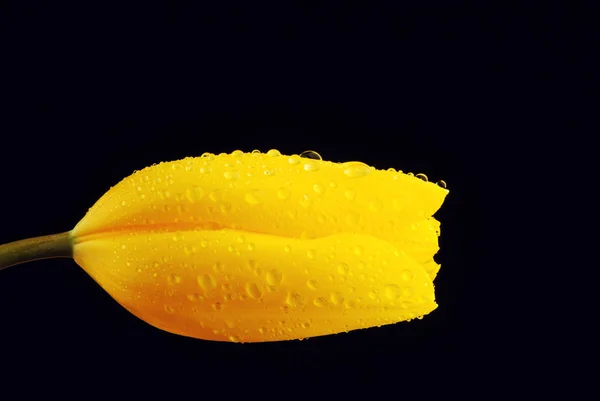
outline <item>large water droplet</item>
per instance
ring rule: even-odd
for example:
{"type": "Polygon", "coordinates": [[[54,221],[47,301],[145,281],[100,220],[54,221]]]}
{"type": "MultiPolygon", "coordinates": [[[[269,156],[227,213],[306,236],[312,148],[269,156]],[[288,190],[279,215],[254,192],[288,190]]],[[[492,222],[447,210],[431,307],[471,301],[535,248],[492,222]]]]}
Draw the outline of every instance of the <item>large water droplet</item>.
{"type": "Polygon", "coordinates": [[[296,165],[300,163],[301,161],[301,159],[299,155],[293,155],[288,158],[288,160],[289,164],[294,165],[296,165]]]}
{"type": "Polygon", "coordinates": [[[273,269],[266,273],[266,279],[269,285],[280,285],[283,279],[283,275],[280,271],[276,269],[273,269]]]}
{"type": "Polygon", "coordinates": [[[382,201],[378,199],[374,199],[369,202],[369,207],[370,211],[374,212],[378,212],[382,210],[383,206],[383,205],[382,201]]]}
{"type": "Polygon", "coordinates": [[[305,163],[303,168],[304,168],[305,171],[317,171],[319,170],[319,166],[317,163],[313,162],[307,162],[309,163],[305,163]]]}
{"type": "Polygon", "coordinates": [[[279,151],[275,149],[272,149],[268,151],[267,154],[269,156],[275,157],[276,156],[281,156],[281,153],[279,151]]]}
{"type": "Polygon", "coordinates": [[[253,190],[246,193],[244,198],[247,203],[254,205],[259,204],[261,201],[260,197],[261,193],[260,190],[253,190]]]}
{"type": "Polygon", "coordinates": [[[428,182],[428,178],[425,174],[421,173],[417,174],[416,173],[415,177],[420,179],[426,182],[428,182]]]}
{"type": "Polygon", "coordinates": [[[314,298],[313,304],[318,307],[324,307],[328,305],[328,301],[324,298],[323,297],[319,297],[315,299],[314,298]]]}
{"type": "Polygon", "coordinates": [[[277,197],[282,200],[288,199],[290,195],[290,191],[289,190],[285,188],[280,188],[277,193],[277,197]]]}
{"type": "Polygon", "coordinates": [[[322,194],[324,193],[326,188],[322,185],[318,183],[317,183],[313,185],[313,190],[318,194],[322,194]]]}
{"type": "Polygon", "coordinates": [[[231,156],[236,157],[241,157],[243,155],[243,151],[239,150],[234,150],[231,154],[231,156]]]}
{"type": "Polygon", "coordinates": [[[315,279],[311,279],[307,280],[307,287],[312,290],[316,290],[318,287],[318,281],[315,279]]]}
{"type": "Polygon", "coordinates": [[[438,180],[436,184],[441,187],[445,189],[447,188],[447,185],[445,181],[443,180],[438,180]]]}
{"type": "Polygon", "coordinates": [[[349,200],[354,200],[356,196],[356,192],[355,191],[351,189],[348,189],[344,192],[344,196],[349,200]]]}
{"type": "Polygon", "coordinates": [[[263,294],[263,290],[257,283],[251,282],[247,282],[245,285],[245,289],[247,293],[251,298],[256,299],[260,298],[263,294]]]}
{"type": "Polygon", "coordinates": [[[400,287],[394,284],[390,284],[385,287],[385,296],[391,300],[395,300],[400,296],[401,292],[401,291],[400,287]]]}
{"type": "Polygon", "coordinates": [[[322,160],[322,158],[320,154],[315,151],[309,150],[302,152],[299,157],[306,158],[317,160],[322,160]]]}
{"type": "Polygon", "coordinates": [[[363,177],[371,173],[371,168],[367,165],[363,163],[359,162],[349,162],[344,164],[345,169],[344,172],[345,175],[351,178],[356,178],[363,177]]]}
{"type": "Polygon", "coordinates": [[[349,272],[349,268],[348,264],[341,262],[343,263],[339,263],[337,269],[338,273],[345,275],[349,272]]]}
{"type": "Polygon", "coordinates": [[[208,274],[204,274],[204,275],[198,277],[198,283],[203,290],[210,290],[216,288],[216,280],[212,275],[208,274]]]}
{"type": "Polygon", "coordinates": [[[239,172],[235,171],[231,170],[233,171],[225,171],[224,174],[225,179],[230,180],[237,180],[240,176],[239,172]]]}
{"type": "Polygon", "coordinates": [[[291,307],[295,307],[300,306],[304,304],[304,298],[299,293],[293,292],[288,292],[286,296],[285,303],[291,307]]]}
{"type": "Polygon", "coordinates": [[[343,303],[344,299],[343,295],[339,292],[332,292],[330,295],[331,302],[335,305],[339,305],[343,303]]]}

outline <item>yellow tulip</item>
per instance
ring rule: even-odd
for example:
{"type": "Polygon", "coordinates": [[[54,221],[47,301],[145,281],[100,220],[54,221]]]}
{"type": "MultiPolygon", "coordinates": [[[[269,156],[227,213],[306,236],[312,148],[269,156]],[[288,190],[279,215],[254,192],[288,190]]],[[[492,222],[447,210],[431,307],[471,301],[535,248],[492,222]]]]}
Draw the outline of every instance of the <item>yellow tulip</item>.
{"type": "Polygon", "coordinates": [[[268,153],[236,151],[218,156],[207,153],[199,157],[158,164],[136,172],[108,190],[71,232],[19,241],[0,246],[0,268],[30,260],[51,257],[71,257],[101,286],[127,310],[157,328],[181,335],[216,341],[257,342],[299,339],[394,323],[424,316],[436,308],[433,281],[440,266],[432,259],[438,250],[439,224],[432,216],[439,208],[448,192],[445,187],[428,182],[426,178],[389,170],[379,170],[359,162],[337,163],[322,160],[316,153],[288,156],[271,149],[268,153]]]}

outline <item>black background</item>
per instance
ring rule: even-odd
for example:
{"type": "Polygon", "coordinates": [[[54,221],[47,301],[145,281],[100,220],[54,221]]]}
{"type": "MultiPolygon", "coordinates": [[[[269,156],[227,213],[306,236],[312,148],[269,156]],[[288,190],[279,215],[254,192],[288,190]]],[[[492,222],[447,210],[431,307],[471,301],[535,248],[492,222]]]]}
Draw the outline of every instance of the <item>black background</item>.
{"type": "Polygon", "coordinates": [[[463,390],[475,391],[487,379],[513,381],[509,372],[498,367],[507,343],[503,327],[492,322],[488,294],[494,291],[493,258],[484,254],[487,239],[482,228],[493,220],[483,209],[493,209],[499,200],[488,195],[496,173],[517,157],[524,138],[544,121],[549,126],[561,121],[552,111],[557,94],[568,84],[561,77],[559,52],[566,49],[561,30],[570,24],[573,10],[528,2],[514,9],[504,6],[483,6],[478,2],[368,2],[282,2],[278,5],[221,3],[201,6],[178,2],[120,7],[24,3],[3,6],[2,105],[0,124],[2,181],[0,242],[70,230],[103,193],[134,170],[162,161],[222,152],[278,149],[283,153],[298,153],[311,148],[332,161],[359,160],[380,168],[393,167],[447,181],[450,194],[436,217],[442,222],[441,249],[437,258],[443,265],[435,284],[439,308],[422,320],[302,341],[262,344],[224,344],[184,338],[159,331],[124,311],[71,260],[52,260],[29,263],[0,272],[0,337],[5,365],[22,364],[30,377],[48,376],[62,360],[61,374],[99,371],[97,387],[110,386],[112,376],[127,381],[148,368],[159,378],[181,369],[198,375],[196,381],[172,382],[176,388],[213,396],[210,385],[221,383],[234,392],[240,379],[251,389],[273,395],[281,375],[298,384],[308,396],[319,397],[312,381],[322,379],[342,392],[364,383],[399,397],[418,380],[438,384],[421,388],[429,394],[447,391],[448,382],[463,390]],[[109,370],[124,368],[127,380],[109,370]]]}

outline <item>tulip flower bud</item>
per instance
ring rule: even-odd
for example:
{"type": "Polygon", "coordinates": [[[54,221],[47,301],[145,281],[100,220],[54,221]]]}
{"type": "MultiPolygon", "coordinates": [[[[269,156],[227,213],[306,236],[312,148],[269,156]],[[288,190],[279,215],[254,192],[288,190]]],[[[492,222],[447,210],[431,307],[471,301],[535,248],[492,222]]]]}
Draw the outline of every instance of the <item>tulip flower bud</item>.
{"type": "Polygon", "coordinates": [[[165,331],[208,340],[243,342],[262,342],[305,338],[388,324],[424,316],[436,308],[433,281],[439,268],[433,257],[438,249],[439,224],[432,216],[439,208],[448,192],[445,188],[418,177],[391,170],[379,170],[359,162],[337,163],[324,161],[313,151],[309,158],[272,151],[266,153],[234,151],[230,154],[205,154],[200,157],[158,164],[136,172],[108,190],[68,235],[72,247],[70,256],[121,305],[143,320],[165,331]]]}

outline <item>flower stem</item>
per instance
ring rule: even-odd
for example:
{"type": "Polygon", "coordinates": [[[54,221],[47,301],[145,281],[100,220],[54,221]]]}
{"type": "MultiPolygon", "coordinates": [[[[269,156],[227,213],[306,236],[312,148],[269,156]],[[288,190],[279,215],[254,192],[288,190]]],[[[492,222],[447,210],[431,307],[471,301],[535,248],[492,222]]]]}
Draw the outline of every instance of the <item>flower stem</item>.
{"type": "Polygon", "coordinates": [[[20,240],[5,244],[0,246],[0,270],[15,265],[36,260],[62,257],[67,258],[72,257],[73,251],[73,242],[69,231],[63,233],[43,236],[20,240]]]}

